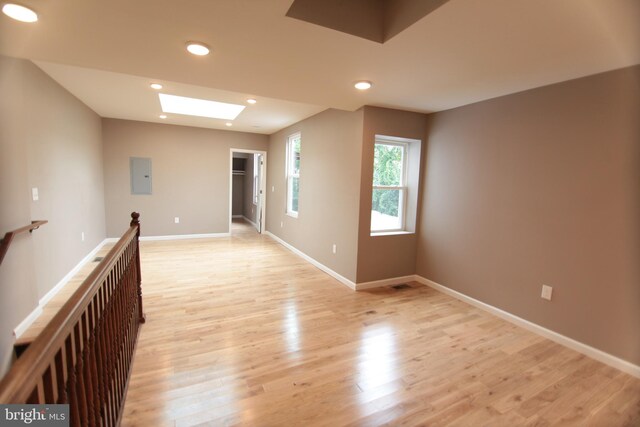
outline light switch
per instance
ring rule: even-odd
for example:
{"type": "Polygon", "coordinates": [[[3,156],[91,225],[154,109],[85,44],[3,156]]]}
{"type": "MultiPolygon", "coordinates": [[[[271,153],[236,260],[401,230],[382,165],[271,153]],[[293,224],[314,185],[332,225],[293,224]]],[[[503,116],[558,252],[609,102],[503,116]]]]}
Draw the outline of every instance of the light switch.
{"type": "Polygon", "coordinates": [[[32,200],[34,201],[38,201],[39,199],[39,194],[38,189],[37,187],[33,187],[32,190],[32,200]]]}

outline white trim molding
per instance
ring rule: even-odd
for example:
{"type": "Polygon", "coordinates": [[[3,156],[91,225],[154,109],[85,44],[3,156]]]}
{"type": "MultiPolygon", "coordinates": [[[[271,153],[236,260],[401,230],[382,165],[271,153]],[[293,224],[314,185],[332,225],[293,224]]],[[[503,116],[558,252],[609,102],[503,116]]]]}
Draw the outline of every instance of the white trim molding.
{"type": "Polygon", "coordinates": [[[13,332],[14,338],[18,338],[23,335],[26,331],[33,323],[43,312],[42,306],[38,305],[24,320],[17,325],[13,332]]]}
{"type": "Polygon", "coordinates": [[[400,277],[385,279],[375,281],[356,283],[355,290],[357,291],[375,288],[402,284],[413,281],[416,281],[415,275],[409,275],[400,277]]]}
{"type": "Polygon", "coordinates": [[[486,311],[516,325],[542,336],[555,342],[622,371],[635,377],[640,378],[640,366],[634,364],[598,349],[563,335],[510,313],[480,301],[454,290],[444,286],[418,275],[415,275],[415,281],[476,307],[486,311]]]}
{"type": "Polygon", "coordinates": [[[71,270],[51,289],[38,301],[41,308],[48,303],[80,270],[85,264],[91,261],[99,251],[103,248],[105,244],[110,243],[109,239],[105,239],[100,243],[88,254],[71,270]]]}
{"type": "Polygon", "coordinates": [[[161,241],[174,240],[197,239],[212,238],[229,237],[231,233],[225,232],[227,233],[218,233],[198,234],[176,235],[152,236],[141,236],[139,241],[161,241]]]}
{"type": "Polygon", "coordinates": [[[251,220],[247,217],[243,215],[241,216],[240,217],[242,218],[251,224],[252,224],[253,227],[257,229],[258,228],[257,223],[251,220]]]}
{"type": "Polygon", "coordinates": [[[265,234],[280,244],[308,262],[323,271],[337,280],[351,289],[356,291],[356,284],[352,281],[348,279],[326,266],[317,261],[298,249],[283,240],[269,231],[265,231],[265,234]]]}
{"type": "Polygon", "coordinates": [[[35,309],[14,329],[13,334],[16,339],[23,335],[26,331],[43,312],[43,307],[69,282],[80,270],[83,266],[92,260],[95,256],[107,243],[111,243],[111,240],[116,241],[118,239],[104,239],[73,268],[52,288],[40,299],[35,309]]]}

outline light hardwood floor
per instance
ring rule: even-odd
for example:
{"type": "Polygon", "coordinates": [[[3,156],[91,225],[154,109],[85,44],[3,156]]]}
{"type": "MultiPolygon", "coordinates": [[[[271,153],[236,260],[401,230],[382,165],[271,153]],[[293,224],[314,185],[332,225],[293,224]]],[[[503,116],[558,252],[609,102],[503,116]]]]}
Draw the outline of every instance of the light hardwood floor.
{"type": "Polygon", "coordinates": [[[147,323],[142,326],[123,418],[123,426],[249,425],[254,426],[409,426],[422,425],[489,426],[550,425],[638,426],[640,422],[640,381],[450,297],[414,282],[406,289],[387,288],[355,293],[270,239],[236,223],[233,237],[228,238],[142,243],[143,292],[147,323]]]}

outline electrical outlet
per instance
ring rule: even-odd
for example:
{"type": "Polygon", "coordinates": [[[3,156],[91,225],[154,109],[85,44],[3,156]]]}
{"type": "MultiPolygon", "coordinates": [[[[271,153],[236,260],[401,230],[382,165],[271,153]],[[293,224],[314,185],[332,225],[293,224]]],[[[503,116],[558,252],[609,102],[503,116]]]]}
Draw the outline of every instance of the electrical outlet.
{"type": "Polygon", "coordinates": [[[32,200],[34,201],[38,201],[39,199],[39,194],[38,189],[37,187],[33,187],[32,190],[32,200]]]}
{"type": "Polygon", "coordinates": [[[550,301],[552,298],[552,294],[553,288],[550,286],[546,285],[542,285],[542,289],[541,298],[545,299],[550,301]]]}
{"type": "Polygon", "coordinates": [[[272,192],[276,191],[275,190],[275,186],[272,186],[272,192]]]}
{"type": "Polygon", "coordinates": [[[83,231],[81,234],[81,241],[83,241],[84,243],[85,239],[85,234],[83,231]]]}
{"type": "Polygon", "coordinates": [[[332,249],[333,254],[336,254],[337,252],[337,245],[335,244],[333,244],[332,249]]]}
{"type": "Polygon", "coordinates": [[[281,228],[283,228],[284,224],[283,220],[282,222],[281,220],[281,228]]]}
{"type": "Polygon", "coordinates": [[[175,217],[174,219],[174,223],[177,224],[181,223],[180,222],[180,218],[179,217],[175,217]]]}

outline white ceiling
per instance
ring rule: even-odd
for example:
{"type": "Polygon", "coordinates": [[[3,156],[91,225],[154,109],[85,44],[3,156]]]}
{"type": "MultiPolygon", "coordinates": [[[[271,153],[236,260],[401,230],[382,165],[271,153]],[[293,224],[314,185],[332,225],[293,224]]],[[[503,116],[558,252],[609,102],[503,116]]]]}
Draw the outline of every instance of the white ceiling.
{"type": "MultiPolygon", "coordinates": [[[[383,45],[284,16],[293,0],[108,0],[24,0],[20,2],[35,9],[41,17],[37,24],[23,24],[0,15],[0,54],[31,59],[101,116],[160,122],[158,97],[147,87],[150,81],[162,81],[167,93],[238,103],[252,95],[261,102],[245,109],[231,129],[269,133],[328,107],[353,110],[367,104],[426,112],[437,111],[561,81],[640,63],[640,0],[451,0],[383,45]],[[214,51],[206,58],[188,55],[183,46],[188,39],[208,43],[214,51]],[[356,91],[351,84],[360,78],[374,81],[374,87],[366,93],[356,91]]],[[[177,116],[166,119],[172,123],[225,129],[224,122],[177,116]]]]}
{"type": "Polygon", "coordinates": [[[33,62],[102,117],[174,124],[190,126],[269,134],[321,111],[327,108],[312,105],[256,96],[249,93],[233,92],[199,86],[123,74],[38,61],[33,62]],[[167,119],[160,119],[159,115],[163,113],[157,93],[165,93],[247,106],[235,120],[222,120],[200,117],[172,114],[166,113],[167,119]],[[164,87],[158,91],[150,88],[150,83],[161,83],[164,87]],[[245,102],[250,97],[258,101],[254,106],[245,102]],[[233,123],[230,128],[224,124],[228,122],[233,123]]]}

